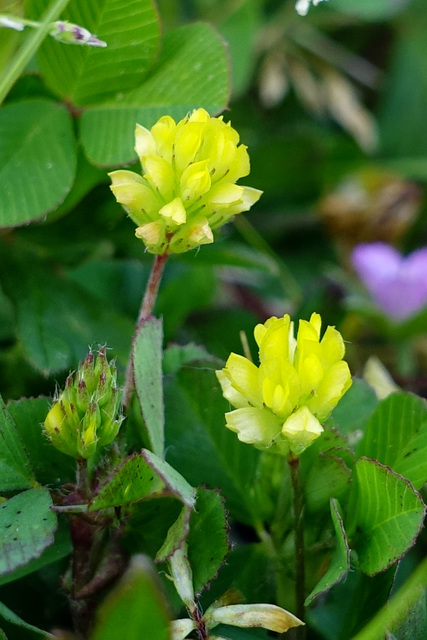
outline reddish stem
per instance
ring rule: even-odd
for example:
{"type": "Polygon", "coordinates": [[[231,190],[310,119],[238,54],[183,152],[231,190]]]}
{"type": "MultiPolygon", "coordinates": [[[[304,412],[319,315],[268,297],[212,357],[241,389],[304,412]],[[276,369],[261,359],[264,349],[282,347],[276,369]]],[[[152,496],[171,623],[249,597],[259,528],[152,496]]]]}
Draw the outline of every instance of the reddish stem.
{"type": "MultiPolygon", "coordinates": [[[[155,255],[155,257],[152,268],[146,287],[143,299],[141,305],[135,330],[133,340],[134,341],[139,330],[144,321],[151,315],[156,301],[158,292],[164,269],[169,254],[155,255]]],[[[134,385],[133,358],[133,354],[131,350],[129,361],[127,366],[123,394],[123,404],[126,411],[128,411],[130,406],[134,385]]]]}

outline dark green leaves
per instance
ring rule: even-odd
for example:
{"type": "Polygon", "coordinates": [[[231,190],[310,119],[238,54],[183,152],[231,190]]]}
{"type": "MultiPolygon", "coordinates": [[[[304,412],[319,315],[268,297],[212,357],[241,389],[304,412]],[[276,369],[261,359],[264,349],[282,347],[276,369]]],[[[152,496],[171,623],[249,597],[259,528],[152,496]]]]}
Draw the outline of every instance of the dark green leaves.
{"type": "Polygon", "coordinates": [[[45,548],[52,544],[54,540],[53,535],[57,526],[57,517],[51,509],[52,503],[48,489],[39,488],[29,490],[16,495],[0,505],[0,574],[11,572],[16,568],[39,556],[45,548]]]}
{"type": "Polygon", "coordinates": [[[9,227],[22,225],[40,217],[58,206],[66,196],[73,183],[76,167],[76,150],[73,135],[71,118],[65,107],[44,99],[35,99],[4,106],[0,112],[0,227],[9,227]]]}
{"type": "Polygon", "coordinates": [[[7,491],[19,489],[25,489],[34,486],[35,482],[32,472],[28,455],[24,448],[23,443],[15,425],[0,396],[0,445],[1,449],[0,466],[0,491],[7,491]]]}
{"type": "Polygon", "coordinates": [[[30,269],[25,262],[21,263],[17,256],[9,256],[9,267],[2,279],[4,287],[15,304],[18,335],[32,364],[44,373],[56,372],[66,370],[75,365],[87,352],[88,345],[104,344],[114,346],[116,353],[121,352],[125,359],[128,351],[132,333],[133,323],[122,316],[111,306],[106,306],[102,300],[90,294],[64,274],[55,273],[40,261],[33,260],[30,269]]]}
{"type": "Polygon", "coordinates": [[[169,640],[170,636],[169,628],[170,620],[167,604],[148,559],[142,556],[136,556],[133,560],[130,567],[117,587],[106,597],[98,611],[96,624],[89,640],[140,640],[144,638],[152,640],[169,640]]]}
{"type": "MultiPolygon", "coordinates": [[[[76,464],[74,459],[62,453],[52,446],[43,431],[42,425],[50,408],[52,403],[50,399],[44,397],[23,399],[9,403],[7,408],[16,425],[25,448],[29,455],[36,480],[42,484],[50,486],[58,486],[64,483],[73,481],[75,477],[76,464]]],[[[28,461],[25,466],[28,468],[28,461]]]]}
{"type": "Polygon", "coordinates": [[[350,568],[350,552],[339,505],[337,501],[332,498],[330,506],[336,540],[336,548],[327,571],[307,598],[305,603],[307,607],[314,599],[318,595],[325,592],[342,579],[346,575],[350,568]]]}
{"type": "Polygon", "coordinates": [[[158,457],[163,457],[164,441],[164,417],[162,371],[162,346],[163,340],[162,321],[155,318],[149,318],[143,322],[136,335],[134,341],[132,355],[135,385],[136,390],[152,450],[158,457]]]}
{"type": "Polygon", "coordinates": [[[195,508],[190,517],[190,532],[187,542],[189,559],[193,572],[193,585],[196,593],[202,591],[215,576],[224,561],[229,549],[228,539],[228,525],[222,499],[218,492],[199,488],[195,508]]]}
{"type": "Polygon", "coordinates": [[[189,507],[193,506],[195,497],[194,490],[179,473],[168,464],[151,452],[144,450],[139,454],[134,454],[125,460],[109,477],[96,493],[90,504],[90,510],[94,511],[106,508],[127,505],[149,497],[167,495],[176,497],[189,507]]]}
{"type": "Polygon", "coordinates": [[[425,507],[419,495],[407,480],[390,469],[373,460],[361,458],[356,465],[357,479],[357,490],[353,504],[355,511],[350,517],[355,520],[356,546],[361,570],[370,575],[383,571],[396,562],[413,544],[421,528],[425,512],[425,507]]]}
{"type": "Polygon", "coordinates": [[[168,461],[184,475],[190,483],[196,486],[204,483],[213,488],[219,486],[227,501],[227,508],[232,509],[235,515],[247,523],[253,516],[254,506],[258,484],[255,478],[261,453],[251,446],[242,444],[234,434],[226,428],[224,414],[228,409],[228,403],[224,400],[214,371],[210,368],[199,366],[194,362],[194,366],[186,366],[172,379],[166,380],[165,389],[166,435],[166,448],[168,461]]]}
{"type": "Polygon", "coordinates": [[[372,416],[365,431],[364,437],[359,446],[358,454],[374,459],[393,468],[396,472],[409,479],[415,488],[419,489],[427,480],[427,458],[425,454],[427,443],[427,406],[426,401],[412,394],[399,393],[390,396],[380,404],[372,416]]]}
{"type": "Polygon", "coordinates": [[[105,166],[129,163],[137,159],[134,149],[134,131],[136,122],[150,128],[159,117],[168,114],[177,119],[183,118],[187,112],[196,107],[203,107],[213,114],[223,110],[228,98],[228,76],[229,72],[226,52],[218,35],[212,28],[204,24],[193,24],[173,31],[165,36],[159,61],[147,80],[138,88],[107,103],[89,109],[83,114],[81,122],[81,132],[82,142],[87,155],[94,164],[105,166]]]}
{"type": "MultiPolygon", "coordinates": [[[[52,638],[51,634],[41,630],[26,622],[2,603],[0,603],[0,620],[1,627],[5,628],[10,633],[9,638],[16,637],[17,627],[25,632],[24,637],[29,640],[40,640],[44,638],[52,638]]],[[[0,640],[7,640],[7,637],[0,628],[0,640]]]]}
{"type": "MultiPolygon", "coordinates": [[[[76,105],[84,105],[100,101],[131,89],[138,85],[152,64],[157,54],[159,46],[160,26],[157,12],[151,0],[134,0],[124,3],[120,0],[76,0],[71,2],[62,17],[89,30],[107,43],[107,48],[65,46],[50,38],[46,39],[39,53],[39,61],[42,74],[47,84],[54,93],[76,105]]],[[[37,0],[32,3],[38,8],[43,4],[37,0]]]]}

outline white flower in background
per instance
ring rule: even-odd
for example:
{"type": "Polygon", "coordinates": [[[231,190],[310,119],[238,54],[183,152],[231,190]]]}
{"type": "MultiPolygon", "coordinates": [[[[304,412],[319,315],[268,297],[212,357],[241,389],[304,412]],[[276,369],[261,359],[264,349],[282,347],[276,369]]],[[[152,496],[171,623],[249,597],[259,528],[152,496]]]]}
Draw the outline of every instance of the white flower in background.
{"type": "Polygon", "coordinates": [[[297,0],[295,8],[299,15],[304,16],[306,16],[310,7],[311,3],[313,6],[317,6],[319,3],[323,1],[324,0],[297,0]]]}

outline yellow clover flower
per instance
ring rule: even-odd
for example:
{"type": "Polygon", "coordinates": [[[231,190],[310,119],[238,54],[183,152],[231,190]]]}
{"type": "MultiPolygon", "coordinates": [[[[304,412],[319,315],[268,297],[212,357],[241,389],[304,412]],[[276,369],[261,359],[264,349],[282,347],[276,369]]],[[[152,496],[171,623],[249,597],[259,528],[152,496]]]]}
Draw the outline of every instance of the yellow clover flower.
{"type": "Polygon", "coordinates": [[[247,210],[260,198],[262,192],[256,189],[235,184],[238,179],[249,174],[250,164],[246,146],[239,144],[239,134],[221,117],[212,117],[203,109],[199,108],[177,123],[169,116],[164,116],[149,130],[140,125],[136,125],[136,151],[142,164],[142,176],[127,170],[117,170],[109,174],[112,180],[111,188],[116,198],[137,225],[136,236],[144,242],[148,251],[153,254],[180,253],[213,241],[212,230],[228,222],[234,215],[247,210]]]}
{"type": "Polygon", "coordinates": [[[226,426],[237,434],[241,441],[285,455],[300,455],[323,431],[322,422],[327,418],[352,383],[351,376],[347,363],[342,359],[346,349],[341,335],[334,327],[328,326],[321,340],[321,316],[314,312],[309,321],[300,320],[296,340],[294,336],[293,323],[287,314],[280,318],[273,317],[255,327],[254,336],[259,348],[259,367],[243,356],[231,352],[224,369],[216,372],[225,398],[236,408],[226,414],[226,426]]]}

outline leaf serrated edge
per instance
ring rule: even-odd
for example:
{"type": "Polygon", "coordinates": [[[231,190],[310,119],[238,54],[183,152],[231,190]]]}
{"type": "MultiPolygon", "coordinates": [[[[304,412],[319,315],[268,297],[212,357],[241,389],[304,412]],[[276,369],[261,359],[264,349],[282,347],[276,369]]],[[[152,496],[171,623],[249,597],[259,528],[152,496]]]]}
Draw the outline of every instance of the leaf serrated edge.
{"type": "MultiPolygon", "coordinates": [[[[362,571],[368,576],[372,577],[386,571],[400,560],[414,545],[418,536],[423,528],[426,511],[426,506],[421,495],[413,486],[410,480],[399,474],[390,467],[379,462],[378,460],[362,456],[358,462],[363,461],[373,462],[376,466],[381,468],[396,478],[401,480],[406,484],[408,489],[417,497],[422,508],[422,516],[420,520],[418,528],[413,537],[410,543],[399,557],[391,561],[384,567],[378,571],[370,572],[362,571]]],[[[356,474],[357,472],[357,463],[356,465],[356,474]]]]}

